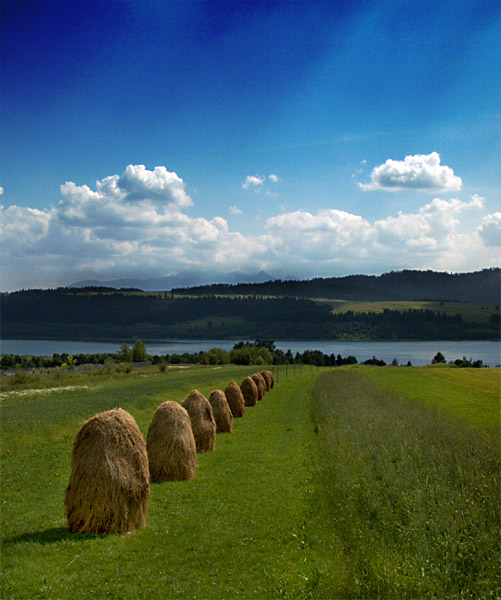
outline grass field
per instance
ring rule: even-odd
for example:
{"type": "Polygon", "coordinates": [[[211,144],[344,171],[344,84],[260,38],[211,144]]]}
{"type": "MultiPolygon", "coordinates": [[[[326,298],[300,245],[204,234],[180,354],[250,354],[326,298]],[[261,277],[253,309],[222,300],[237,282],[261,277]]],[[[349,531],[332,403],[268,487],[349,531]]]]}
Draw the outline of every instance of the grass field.
{"type": "Polygon", "coordinates": [[[234,424],[234,434],[218,434],[215,452],[198,455],[198,469],[194,481],[153,484],[147,527],[131,535],[94,536],[70,535],[65,528],[63,500],[70,473],[72,439],[82,420],[119,404],[133,415],[144,435],[156,407],[164,400],[181,400],[195,387],[206,395],[257,369],[249,366],[91,376],[56,382],[36,381],[39,390],[3,390],[1,408],[2,445],[1,510],[2,563],[0,598],[223,598],[343,599],[348,598],[498,598],[499,462],[499,429],[493,425],[492,395],[500,370],[491,369],[373,368],[357,366],[324,371],[310,368],[281,370],[278,385],[234,424]],[[453,389],[469,389],[469,401],[449,414],[436,390],[453,389]],[[434,387],[424,385],[439,372],[450,373],[434,387]],[[418,398],[410,393],[418,388],[424,390],[418,398]]]}
{"type": "Polygon", "coordinates": [[[343,547],[344,577],[340,597],[355,598],[498,598],[501,590],[499,575],[499,526],[500,492],[499,427],[472,427],[468,421],[490,421],[479,417],[485,405],[490,414],[491,371],[483,370],[474,383],[465,381],[474,373],[463,373],[458,369],[448,369],[450,377],[438,387],[427,386],[432,368],[386,369],[380,376],[376,368],[344,368],[320,376],[316,384],[314,410],[319,436],[319,452],[322,469],[317,489],[326,517],[326,526],[343,547]],[[446,409],[448,386],[467,385],[471,394],[476,389],[477,410],[472,414],[471,405],[456,406],[454,412],[462,418],[450,417],[446,409]],[[413,391],[413,400],[393,390],[393,385],[413,391]],[[380,379],[385,383],[384,387],[375,382],[380,379]]]}
{"type": "Polygon", "coordinates": [[[63,505],[64,491],[69,479],[72,438],[81,421],[101,410],[120,405],[134,415],[144,435],[156,406],[166,399],[181,400],[194,386],[207,395],[214,389],[223,389],[231,378],[240,380],[253,369],[231,367],[153,375],[126,376],[97,383],[92,388],[24,397],[2,407],[3,464],[2,469],[2,598],[225,598],[308,597],[314,569],[313,550],[306,545],[312,492],[311,476],[313,427],[307,413],[316,372],[303,369],[302,376],[281,381],[255,408],[248,408],[245,417],[234,421],[234,434],[218,434],[215,452],[199,455],[196,479],[190,482],[153,484],[147,527],[129,536],[74,536],[66,532],[63,505]]]}
{"type": "Polygon", "coordinates": [[[434,406],[474,425],[499,431],[500,424],[501,368],[479,369],[465,368],[458,369],[450,366],[435,365],[420,369],[410,369],[408,373],[403,369],[371,369],[366,371],[372,380],[395,392],[400,393],[413,400],[421,401],[430,406],[434,406]],[[483,399],[479,403],[479,395],[483,399]]]}
{"type": "Polygon", "coordinates": [[[320,301],[329,303],[332,307],[332,311],[334,314],[352,311],[355,313],[381,313],[386,309],[402,312],[412,309],[417,310],[429,310],[435,313],[444,313],[448,316],[453,316],[460,313],[465,321],[475,323],[486,323],[491,315],[499,312],[499,307],[493,304],[485,303],[476,303],[437,301],[361,301],[329,300],[319,300],[320,301]]]}

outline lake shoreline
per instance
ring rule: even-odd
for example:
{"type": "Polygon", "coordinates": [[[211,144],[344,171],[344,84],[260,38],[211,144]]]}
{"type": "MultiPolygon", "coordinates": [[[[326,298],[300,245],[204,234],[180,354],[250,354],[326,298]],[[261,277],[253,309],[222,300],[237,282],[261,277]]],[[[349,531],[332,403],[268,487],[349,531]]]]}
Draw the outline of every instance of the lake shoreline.
{"type": "MultiPolygon", "coordinates": [[[[404,365],[409,361],[415,366],[429,364],[436,353],[441,352],[448,361],[464,357],[482,360],[487,365],[493,366],[501,364],[501,346],[498,341],[486,340],[324,340],[282,340],[274,340],[276,349],[285,352],[291,351],[293,355],[307,351],[319,351],[327,355],[355,356],[358,362],[376,357],[390,363],[395,359],[404,365]]],[[[0,352],[5,355],[30,356],[46,356],[51,357],[55,354],[66,354],[74,356],[82,354],[118,354],[122,344],[126,343],[132,346],[133,340],[116,339],[105,342],[101,340],[96,341],[23,339],[9,339],[0,340],[0,352]]],[[[178,339],[164,340],[143,340],[148,354],[154,356],[196,354],[218,348],[230,352],[236,343],[250,341],[239,339],[178,339]]]]}

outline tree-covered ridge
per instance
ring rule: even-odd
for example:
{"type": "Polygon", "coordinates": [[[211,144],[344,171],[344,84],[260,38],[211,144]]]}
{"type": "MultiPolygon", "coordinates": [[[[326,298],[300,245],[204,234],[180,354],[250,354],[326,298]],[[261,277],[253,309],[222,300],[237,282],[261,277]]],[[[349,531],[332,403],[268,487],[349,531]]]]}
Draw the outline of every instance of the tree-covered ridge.
{"type": "Polygon", "coordinates": [[[329,302],[318,302],[308,298],[252,296],[209,296],[177,297],[172,294],[147,294],[129,293],[106,290],[78,291],[62,288],[54,290],[29,290],[2,295],[1,325],[3,338],[74,339],[226,339],[250,339],[263,338],[286,339],[420,340],[441,339],[499,339],[499,305],[490,317],[475,321],[462,317],[459,303],[457,314],[447,314],[443,311],[422,309],[394,310],[386,309],[379,313],[346,311],[333,313],[329,302]]]}
{"type": "Polygon", "coordinates": [[[188,288],[181,288],[173,290],[176,294],[203,295],[207,294],[238,295],[264,295],[297,296],[313,298],[342,298],[362,300],[447,300],[467,302],[484,302],[499,303],[501,283],[501,268],[491,268],[476,272],[451,274],[444,272],[408,270],[385,273],[379,276],[359,275],[352,275],[345,277],[317,278],[310,280],[276,280],[263,283],[245,284],[218,284],[188,288]]]}
{"type": "Polygon", "coordinates": [[[118,292],[112,293],[75,293],[64,288],[53,290],[31,290],[2,295],[2,322],[6,324],[11,322],[38,323],[72,323],[100,324],[128,326],[143,323],[166,326],[185,321],[192,321],[213,316],[239,317],[247,320],[269,322],[282,322],[290,320],[312,322],[321,322],[328,318],[330,311],[330,306],[317,304],[312,300],[289,297],[281,298],[244,297],[234,298],[223,298],[212,295],[192,298],[173,298],[167,294],[149,295],[129,295],[118,292]]]}

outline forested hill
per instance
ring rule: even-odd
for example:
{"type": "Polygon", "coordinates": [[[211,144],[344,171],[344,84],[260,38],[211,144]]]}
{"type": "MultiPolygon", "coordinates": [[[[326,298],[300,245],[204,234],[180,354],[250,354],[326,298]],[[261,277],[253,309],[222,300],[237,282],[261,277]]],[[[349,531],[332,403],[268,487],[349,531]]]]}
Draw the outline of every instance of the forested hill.
{"type": "Polygon", "coordinates": [[[293,297],[365,300],[433,300],[500,303],[501,268],[491,268],[476,272],[452,274],[443,272],[407,270],[387,273],[378,276],[354,275],[344,277],[320,278],[309,280],[274,280],[263,283],[245,284],[218,284],[187,288],[177,288],[172,291],[176,294],[197,295],[217,294],[224,295],[295,296],[293,297]]]}
{"type": "MultiPolygon", "coordinates": [[[[61,288],[54,290],[26,290],[1,295],[1,329],[3,339],[116,339],[247,339],[355,339],[360,340],[381,339],[500,339],[499,301],[486,303],[487,294],[481,292],[475,296],[477,303],[448,302],[444,300],[433,302],[383,302],[320,300],[297,296],[268,296],[264,294],[200,295],[183,296],[167,292],[147,293],[135,290],[119,290],[94,288],[80,289],[61,288]]],[[[315,295],[323,293],[317,289],[315,295]]]]}

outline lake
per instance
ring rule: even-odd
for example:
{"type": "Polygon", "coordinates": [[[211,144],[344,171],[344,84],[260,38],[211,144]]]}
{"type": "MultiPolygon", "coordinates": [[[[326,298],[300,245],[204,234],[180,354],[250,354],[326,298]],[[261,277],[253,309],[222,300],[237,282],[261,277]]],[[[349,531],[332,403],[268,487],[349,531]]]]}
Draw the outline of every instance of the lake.
{"type": "MultiPolygon", "coordinates": [[[[464,356],[468,359],[481,360],[487,365],[496,366],[501,364],[501,343],[494,341],[337,341],[286,341],[276,340],[275,344],[277,348],[286,351],[290,349],[294,355],[309,350],[318,350],[326,354],[340,354],[343,358],[352,355],[362,362],[374,356],[390,364],[395,357],[400,364],[405,364],[409,361],[415,366],[422,366],[430,363],[435,354],[440,351],[448,362],[464,356]]],[[[114,353],[118,351],[122,342],[102,342],[47,340],[6,340],[0,340],[0,351],[5,354],[51,356],[55,353],[81,354],[104,353],[114,353]]],[[[145,342],[147,352],[152,355],[192,353],[209,350],[215,346],[230,351],[239,340],[167,340],[162,342],[145,342]]]]}

